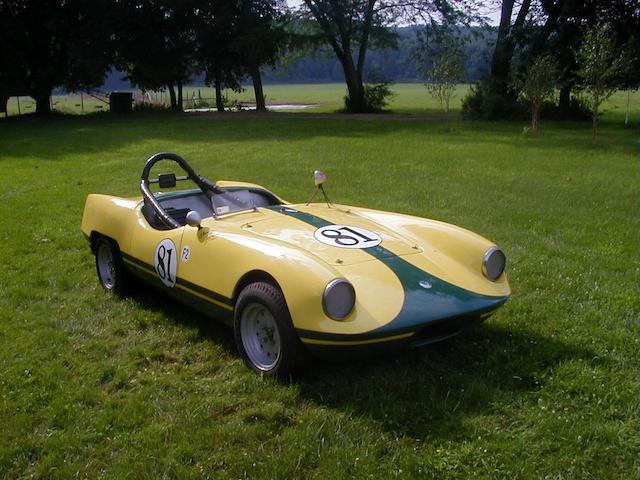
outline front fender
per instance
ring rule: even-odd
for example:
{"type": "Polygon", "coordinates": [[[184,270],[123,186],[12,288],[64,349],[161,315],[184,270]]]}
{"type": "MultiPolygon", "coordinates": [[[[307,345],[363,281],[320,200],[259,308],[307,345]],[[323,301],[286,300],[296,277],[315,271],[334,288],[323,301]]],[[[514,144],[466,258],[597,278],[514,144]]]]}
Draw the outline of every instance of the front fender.
{"type": "Polygon", "coordinates": [[[89,238],[94,232],[111,238],[119,244],[121,250],[128,251],[130,247],[132,233],[132,229],[135,224],[137,217],[135,209],[139,201],[136,199],[127,199],[113,196],[98,194],[89,194],[86,199],[81,226],[81,231],[89,238]]]}

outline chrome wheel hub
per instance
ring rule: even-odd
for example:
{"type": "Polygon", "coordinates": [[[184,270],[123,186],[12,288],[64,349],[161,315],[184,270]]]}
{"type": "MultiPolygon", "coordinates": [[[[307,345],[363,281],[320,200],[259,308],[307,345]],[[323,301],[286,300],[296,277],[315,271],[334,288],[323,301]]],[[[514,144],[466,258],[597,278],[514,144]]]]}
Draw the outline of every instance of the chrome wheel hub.
{"type": "Polygon", "coordinates": [[[270,311],[264,305],[257,303],[251,303],[243,310],[240,322],[241,335],[243,346],[247,355],[250,360],[258,369],[267,371],[273,368],[279,359],[281,352],[281,344],[278,330],[276,322],[270,311]]]}
{"type": "Polygon", "coordinates": [[[98,268],[101,280],[105,288],[112,289],[115,284],[115,268],[113,254],[111,248],[105,243],[101,243],[98,250],[97,255],[98,268]]]}

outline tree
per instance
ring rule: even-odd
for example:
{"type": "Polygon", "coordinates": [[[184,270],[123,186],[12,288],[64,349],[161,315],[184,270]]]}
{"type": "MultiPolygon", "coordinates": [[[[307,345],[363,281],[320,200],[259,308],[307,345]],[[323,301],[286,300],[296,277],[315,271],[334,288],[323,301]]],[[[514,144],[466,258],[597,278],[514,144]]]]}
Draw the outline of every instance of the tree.
{"type": "Polygon", "coordinates": [[[209,0],[201,3],[197,23],[196,36],[197,54],[200,68],[205,72],[205,84],[215,86],[216,107],[219,112],[225,111],[222,95],[222,88],[227,87],[237,91],[241,91],[241,82],[243,75],[240,60],[233,51],[232,46],[238,34],[238,4],[233,0],[209,0]]]}
{"type": "Polygon", "coordinates": [[[426,87],[429,93],[439,101],[441,109],[445,114],[449,114],[449,109],[450,101],[455,91],[457,84],[462,77],[464,68],[462,54],[459,47],[449,40],[433,58],[431,66],[427,68],[425,72],[427,80],[426,87]]]}
{"type": "Polygon", "coordinates": [[[109,6],[108,0],[97,0],[89,2],[77,0],[0,0],[0,81],[6,90],[18,89],[31,95],[36,100],[36,114],[50,114],[50,97],[54,88],[61,87],[71,90],[94,87],[102,84],[112,58],[109,6]]]}
{"type": "Polygon", "coordinates": [[[286,36],[282,23],[282,15],[279,10],[280,6],[278,0],[244,0],[239,3],[239,23],[238,27],[239,33],[232,45],[232,50],[239,59],[242,66],[252,80],[256,103],[256,110],[261,111],[266,111],[260,68],[264,65],[274,66],[277,60],[280,49],[284,44],[286,36]]]}
{"type": "Polygon", "coordinates": [[[10,39],[14,39],[19,35],[20,27],[15,19],[15,9],[16,5],[12,2],[0,1],[0,112],[7,110],[7,103],[10,96],[25,93],[25,88],[21,83],[22,72],[25,70],[20,53],[14,46],[10,39]]]}
{"type": "Polygon", "coordinates": [[[619,87],[621,74],[625,68],[624,55],[617,51],[615,40],[608,28],[603,24],[599,24],[585,32],[583,43],[577,53],[578,62],[580,66],[578,72],[584,83],[582,88],[586,93],[592,117],[592,143],[596,144],[599,111],[602,104],[619,87]]]}
{"type": "Polygon", "coordinates": [[[531,130],[534,135],[538,135],[539,129],[540,112],[544,102],[553,96],[557,80],[557,67],[555,61],[549,56],[545,55],[535,59],[523,77],[517,78],[514,82],[514,88],[519,92],[519,96],[531,105],[531,130]]]}
{"type": "MultiPolygon", "coordinates": [[[[565,111],[571,107],[571,92],[582,81],[577,73],[578,69],[576,53],[582,43],[585,30],[603,21],[615,36],[617,48],[629,42],[640,28],[640,0],[591,0],[587,2],[579,0],[546,0],[540,2],[539,22],[534,22],[530,43],[524,46],[525,54],[521,56],[523,61],[546,54],[552,55],[559,67],[559,85],[560,89],[559,108],[565,111]]],[[[629,80],[638,79],[638,73],[629,77],[629,80]]]]}
{"type": "Polygon", "coordinates": [[[517,14],[513,20],[513,11],[516,0],[502,0],[501,9],[501,14],[497,37],[491,63],[491,67],[489,81],[489,93],[495,95],[506,96],[508,92],[509,81],[509,77],[511,70],[511,63],[517,43],[518,37],[521,33],[531,6],[531,0],[523,0],[517,14]]]}
{"type": "Polygon", "coordinates": [[[401,20],[409,22],[422,21],[428,22],[443,21],[463,21],[474,17],[473,5],[462,0],[346,0],[342,1],[332,0],[304,0],[303,10],[307,17],[314,21],[325,42],[329,44],[340,62],[343,70],[348,93],[346,105],[349,112],[363,112],[368,110],[363,79],[365,71],[367,52],[370,46],[394,46],[396,36],[387,28],[401,20]]]}
{"type": "Polygon", "coordinates": [[[156,90],[166,87],[169,92],[172,110],[181,112],[183,86],[196,71],[197,63],[195,57],[195,30],[198,0],[119,0],[116,7],[117,24],[116,28],[117,48],[117,64],[131,82],[144,90],[156,90]]]}

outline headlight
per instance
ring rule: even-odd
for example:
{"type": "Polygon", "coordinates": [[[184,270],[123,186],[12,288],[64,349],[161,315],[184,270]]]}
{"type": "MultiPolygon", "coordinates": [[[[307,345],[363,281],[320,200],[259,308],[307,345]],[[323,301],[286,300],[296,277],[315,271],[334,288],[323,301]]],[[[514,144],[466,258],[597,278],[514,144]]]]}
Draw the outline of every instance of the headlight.
{"type": "Polygon", "coordinates": [[[506,265],[506,257],[500,248],[495,246],[491,248],[484,254],[482,268],[483,273],[490,281],[496,281],[502,274],[506,265]]]}
{"type": "Polygon", "coordinates": [[[324,311],[328,316],[334,320],[342,320],[350,314],[355,304],[355,291],[353,287],[347,280],[338,278],[331,281],[326,287],[323,294],[322,302],[324,311]]]}

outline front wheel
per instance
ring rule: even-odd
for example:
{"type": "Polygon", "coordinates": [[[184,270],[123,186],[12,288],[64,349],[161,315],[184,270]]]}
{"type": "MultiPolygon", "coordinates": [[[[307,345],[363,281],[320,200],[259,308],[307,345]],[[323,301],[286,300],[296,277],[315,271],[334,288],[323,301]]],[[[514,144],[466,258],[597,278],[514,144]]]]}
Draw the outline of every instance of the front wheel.
{"type": "Polygon", "coordinates": [[[113,240],[102,237],[97,239],[95,246],[96,268],[99,280],[101,284],[106,291],[115,293],[119,295],[123,295],[127,293],[129,289],[129,280],[118,245],[113,240]]]}
{"type": "Polygon", "coordinates": [[[258,282],[249,285],[242,290],[236,303],[234,319],[234,330],[237,347],[248,367],[257,372],[281,378],[288,377],[301,361],[303,354],[303,347],[293,327],[283,294],[277,288],[270,284],[262,282],[258,282]]]}

